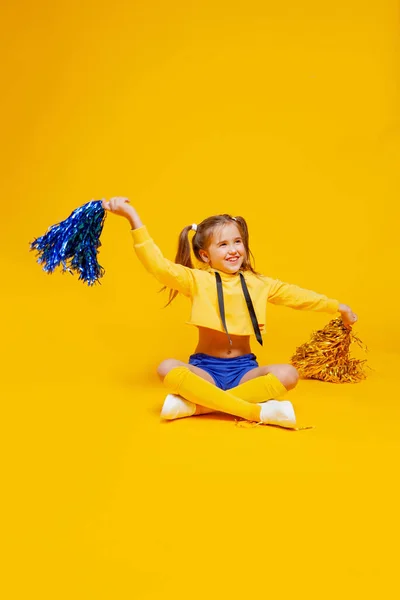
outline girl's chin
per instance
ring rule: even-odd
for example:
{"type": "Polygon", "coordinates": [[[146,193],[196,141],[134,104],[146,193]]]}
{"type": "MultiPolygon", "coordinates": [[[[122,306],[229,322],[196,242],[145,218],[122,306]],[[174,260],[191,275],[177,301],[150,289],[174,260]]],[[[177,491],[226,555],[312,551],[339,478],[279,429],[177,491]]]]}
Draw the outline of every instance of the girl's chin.
{"type": "Polygon", "coordinates": [[[241,266],[241,262],[239,261],[232,263],[231,263],[226,260],[223,266],[225,271],[233,273],[239,270],[241,266]]]}

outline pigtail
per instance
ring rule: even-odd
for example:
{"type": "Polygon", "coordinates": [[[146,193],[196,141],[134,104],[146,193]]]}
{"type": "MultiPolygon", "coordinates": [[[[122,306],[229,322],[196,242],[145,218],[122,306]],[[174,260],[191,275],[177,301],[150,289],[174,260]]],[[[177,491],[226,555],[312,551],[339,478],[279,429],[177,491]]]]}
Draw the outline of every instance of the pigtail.
{"type": "Polygon", "coordinates": [[[236,223],[237,223],[242,234],[243,243],[246,251],[247,258],[243,266],[244,270],[249,270],[255,274],[258,275],[255,269],[255,261],[254,256],[251,251],[249,245],[249,233],[247,223],[245,219],[240,216],[232,217],[236,223]]]}
{"type": "Polygon", "coordinates": [[[191,251],[189,239],[189,231],[191,231],[192,227],[191,225],[184,227],[179,236],[177,253],[175,257],[175,263],[180,264],[189,268],[193,268],[191,257],[191,251]]]}
{"type": "MultiPolygon", "coordinates": [[[[184,228],[179,235],[178,246],[177,252],[175,258],[175,263],[180,264],[189,268],[193,269],[193,264],[191,258],[191,251],[189,239],[189,232],[193,227],[190,225],[184,228]]],[[[169,294],[169,298],[168,303],[164,306],[166,307],[173,301],[179,292],[176,290],[170,289],[169,294]]],[[[163,291],[167,288],[165,286],[159,291],[163,291]]]]}
{"type": "Polygon", "coordinates": [[[242,231],[243,241],[247,242],[248,244],[249,239],[249,235],[247,223],[245,219],[241,216],[237,216],[232,218],[236,221],[242,231]]]}

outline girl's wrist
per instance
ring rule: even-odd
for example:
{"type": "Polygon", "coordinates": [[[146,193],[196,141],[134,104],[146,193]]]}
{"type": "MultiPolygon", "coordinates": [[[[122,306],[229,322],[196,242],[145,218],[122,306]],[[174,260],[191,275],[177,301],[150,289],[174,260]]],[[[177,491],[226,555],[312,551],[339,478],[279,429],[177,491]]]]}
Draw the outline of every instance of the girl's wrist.
{"type": "Polygon", "coordinates": [[[139,217],[136,212],[132,210],[132,212],[126,216],[131,226],[131,229],[137,229],[143,226],[143,225],[139,217]]]}

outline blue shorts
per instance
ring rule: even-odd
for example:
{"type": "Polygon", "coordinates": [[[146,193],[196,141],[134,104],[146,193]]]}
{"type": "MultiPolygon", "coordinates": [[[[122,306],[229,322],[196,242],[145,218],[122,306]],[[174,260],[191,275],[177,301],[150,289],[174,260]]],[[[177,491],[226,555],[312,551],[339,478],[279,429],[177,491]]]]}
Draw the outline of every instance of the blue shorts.
{"type": "Polygon", "coordinates": [[[238,385],[242,377],[249,371],[259,366],[255,355],[251,353],[232,358],[221,358],[215,357],[202,353],[197,353],[190,356],[189,360],[189,364],[196,366],[204,370],[212,376],[215,382],[216,386],[224,390],[230,389],[238,385]]]}

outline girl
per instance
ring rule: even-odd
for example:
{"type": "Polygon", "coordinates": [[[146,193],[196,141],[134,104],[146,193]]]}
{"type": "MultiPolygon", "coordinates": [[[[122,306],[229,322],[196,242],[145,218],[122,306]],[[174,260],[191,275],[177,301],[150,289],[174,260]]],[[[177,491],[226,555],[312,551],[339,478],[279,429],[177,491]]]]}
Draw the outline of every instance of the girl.
{"type": "Polygon", "coordinates": [[[161,414],[163,418],[170,419],[219,411],[252,421],[292,428],[297,424],[291,402],[275,400],[297,385],[298,374],[295,368],[288,364],[260,366],[250,348],[250,335],[254,333],[260,345],[265,331],[265,314],[267,302],[288,306],[292,308],[330,313],[339,312],[346,328],[356,322],[357,317],[348,306],[311,291],[264,276],[254,271],[250,261],[249,236],[246,222],[242,217],[225,214],[207,218],[198,225],[189,225],[181,231],[175,264],[164,257],[126,197],[115,197],[108,201],[103,200],[104,209],[128,219],[132,229],[133,243],[137,256],[147,270],[170,291],[169,303],[179,292],[189,297],[192,303],[190,324],[198,326],[199,338],[195,353],[190,356],[188,364],[174,359],[166,359],[158,366],[158,373],[171,393],[166,397],[161,414]],[[191,259],[189,233],[193,230],[192,251],[205,268],[194,268],[191,259]]]}

